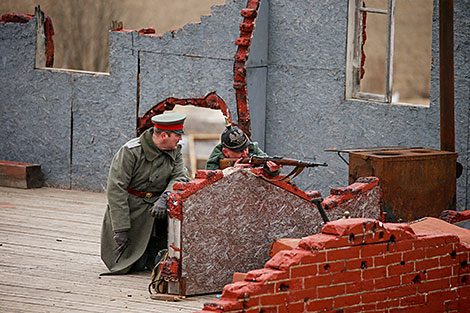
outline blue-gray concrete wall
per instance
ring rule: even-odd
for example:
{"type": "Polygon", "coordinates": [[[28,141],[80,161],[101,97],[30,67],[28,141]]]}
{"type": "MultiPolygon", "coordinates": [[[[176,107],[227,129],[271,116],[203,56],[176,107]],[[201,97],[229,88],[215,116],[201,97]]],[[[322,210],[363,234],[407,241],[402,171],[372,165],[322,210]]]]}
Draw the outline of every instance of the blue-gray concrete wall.
{"type": "MultiPolygon", "coordinates": [[[[201,17],[201,23],[189,24],[177,31],[167,33],[162,36],[142,36],[135,32],[110,32],[110,58],[111,70],[109,74],[34,69],[35,37],[35,19],[26,24],[0,23],[0,124],[0,159],[42,164],[47,184],[67,188],[101,190],[105,188],[107,173],[112,156],[123,143],[135,135],[137,111],[142,115],[155,104],[169,97],[184,98],[200,98],[214,91],[225,101],[236,119],[235,92],[233,88],[233,62],[237,47],[233,43],[240,33],[238,25],[243,21],[240,12],[246,5],[246,0],[227,0],[227,5],[213,7],[212,15],[201,17]],[[137,94],[139,72],[141,77],[139,98],[137,94]]],[[[268,37],[264,41],[268,46],[268,61],[263,63],[263,77],[266,81],[266,96],[257,94],[255,99],[265,99],[265,126],[257,129],[257,134],[263,137],[266,153],[330,163],[328,168],[306,169],[295,181],[302,189],[319,189],[325,197],[331,187],[346,186],[348,179],[348,167],[334,154],[323,151],[329,148],[360,147],[394,145],[417,146],[439,149],[439,76],[437,0],[435,4],[433,35],[433,57],[430,107],[401,106],[344,100],[347,15],[347,2],[342,0],[306,1],[269,0],[268,37]]],[[[470,92],[469,61],[470,0],[455,2],[455,83],[456,149],[465,172],[458,181],[458,209],[468,209],[470,176],[467,171],[469,164],[469,112],[470,92]]],[[[255,86],[256,82],[249,77],[247,81],[255,86]]]]}
{"type": "Polygon", "coordinates": [[[0,71],[0,122],[2,126],[0,133],[0,159],[41,164],[46,185],[67,188],[95,190],[104,190],[110,163],[114,154],[122,144],[135,136],[137,111],[141,116],[155,104],[169,97],[186,98],[201,98],[214,91],[225,100],[232,112],[236,112],[235,95],[233,88],[233,57],[236,52],[235,40],[238,36],[238,26],[242,20],[240,13],[245,4],[240,1],[227,1],[227,6],[213,6],[212,15],[201,17],[201,23],[188,24],[174,33],[166,33],[163,37],[141,36],[135,32],[110,32],[110,74],[50,69],[34,69],[35,45],[35,18],[26,24],[0,23],[0,53],[2,60],[0,71]],[[138,75],[141,74],[139,108],[137,99],[138,75]]]}
{"type": "Polygon", "coordinates": [[[71,75],[34,70],[35,48],[35,24],[34,20],[26,24],[0,23],[0,55],[2,59],[0,74],[0,158],[6,160],[48,164],[43,169],[45,179],[51,184],[67,187],[70,179],[71,101],[72,96],[71,75]]]}
{"type": "Polygon", "coordinates": [[[240,12],[244,7],[244,1],[227,1],[226,6],[213,6],[211,16],[201,16],[201,23],[194,23],[188,24],[173,33],[169,32],[159,38],[148,36],[135,36],[135,48],[140,51],[141,90],[140,105],[140,111],[142,115],[160,101],[170,97],[182,98],[201,98],[214,91],[226,102],[231,112],[236,112],[235,93],[233,89],[233,59],[236,52],[235,40],[239,34],[238,25],[243,21],[240,12]]]}
{"type": "MultiPolygon", "coordinates": [[[[470,166],[470,0],[454,1],[455,10],[454,11],[454,55],[455,77],[454,79],[455,91],[454,95],[455,99],[455,116],[456,150],[459,154],[459,161],[464,167],[464,171],[462,175],[458,180],[458,209],[462,208],[470,209],[470,174],[469,170],[470,166]]],[[[433,73],[437,77],[438,69],[436,67],[433,73]]],[[[433,90],[438,93],[437,85],[433,90]]],[[[436,59],[438,54],[435,50],[436,59]]],[[[437,21],[437,16],[435,13],[435,18],[437,21]]],[[[434,82],[439,79],[433,79],[434,82]]],[[[436,41],[435,48],[438,42],[436,41]]]]}
{"type": "MultiPolygon", "coordinates": [[[[345,148],[383,146],[417,146],[440,149],[439,108],[438,21],[437,1],[435,1],[433,36],[432,96],[430,108],[344,100],[347,15],[348,1],[335,0],[315,1],[294,1],[270,0],[271,13],[270,24],[266,135],[266,149],[269,154],[290,156],[296,158],[313,158],[321,162],[326,161],[330,167],[310,170],[296,179],[297,184],[304,189],[318,189],[326,197],[330,188],[348,184],[348,167],[338,156],[323,150],[331,148],[345,148]]],[[[459,154],[459,160],[464,166],[464,172],[458,181],[458,209],[468,208],[468,183],[469,89],[469,1],[459,1],[455,4],[455,82],[456,150],[459,154]]]]}
{"type": "Polygon", "coordinates": [[[105,187],[109,163],[118,147],[134,136],[135,132],[136,100],[136,84],[137,62],[132,50],[132,35],[111,36],[110,43],[112,51],[111,58],[111,69],[114,75],[68,71],[34,69],[35,45],[35,27],[36,19],[32,19],[28,24],[0,23],[2,65],[0,72],[1,99],[0,104],[0,159],[41,164],[46,185],[66,188],[101,190],[105,187]]]}

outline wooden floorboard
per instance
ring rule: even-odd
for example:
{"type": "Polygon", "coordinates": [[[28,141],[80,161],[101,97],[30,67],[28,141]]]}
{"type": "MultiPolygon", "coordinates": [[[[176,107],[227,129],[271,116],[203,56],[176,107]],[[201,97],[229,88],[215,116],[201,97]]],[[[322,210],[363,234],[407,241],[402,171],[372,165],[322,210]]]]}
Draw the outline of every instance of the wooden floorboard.
{"type": "Polygon", "coordinates": [[[147,287],[150,280],[150,272],[113,276],[98,276],[107,270],[100,259],[100,228],[106,204],[106,199],[104,193],[98,193],[47,188],[27,189],[0,187],[0,312],[122,312],[187,313],[201,310],[204,303],[216,299],[215,295],[189,297],[177,302],[169,302],[150,299],[147,287]]]}

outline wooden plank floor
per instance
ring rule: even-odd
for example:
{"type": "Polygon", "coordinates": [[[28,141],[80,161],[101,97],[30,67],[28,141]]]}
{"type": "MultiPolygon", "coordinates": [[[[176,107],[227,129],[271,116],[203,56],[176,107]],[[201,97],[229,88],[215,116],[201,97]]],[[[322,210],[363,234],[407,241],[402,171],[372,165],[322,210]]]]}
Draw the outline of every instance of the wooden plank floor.
{"type": "Polygon", "coordinates": [[[64,190],[51,188],[23,189],[0,187],[0,312],[144,312],[181,313],[198,311],[203,308],[203,303],[215,299],[215,295],[190,297],[178,302],[168,302],[149,299],[147,288],[150,278],[150,272],[117,276],[98,276],[107,270],[100,259],[100,229],[106,203],[105,194],[98,193],[64,190]]]}

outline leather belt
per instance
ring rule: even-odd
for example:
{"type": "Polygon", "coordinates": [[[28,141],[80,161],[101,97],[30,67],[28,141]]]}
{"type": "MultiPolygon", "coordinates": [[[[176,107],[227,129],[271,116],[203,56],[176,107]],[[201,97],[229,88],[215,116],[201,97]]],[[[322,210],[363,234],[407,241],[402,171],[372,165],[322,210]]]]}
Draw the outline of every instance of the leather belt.
{"type": "Polygon", "coordinates": [[[134,195],[138,197],[145,198],[150,198],[155,196],[159,194],[155,192],[151,192],[137,191],[130,188],[127,188],[127,192],[130,194],[134,195]]]}

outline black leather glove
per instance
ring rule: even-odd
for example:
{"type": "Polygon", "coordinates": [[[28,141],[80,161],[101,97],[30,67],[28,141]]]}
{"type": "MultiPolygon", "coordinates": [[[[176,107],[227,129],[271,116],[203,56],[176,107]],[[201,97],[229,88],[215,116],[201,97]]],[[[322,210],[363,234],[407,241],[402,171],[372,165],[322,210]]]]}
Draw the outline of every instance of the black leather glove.
{"type": "Polygon", "coordinates": [[[152,216],[153,217],[157,219],[163,219],[167,217],[168,211],[168,197],[169,197],[168,193],[163,193],[159,198],[154,204],[150,211],[152,216]]]}
{"type": "Polygon", "coordinates": [[[128,231],[123,231],[119,232],[116,232],[113,238],[116,242],[118,245],[118,251],[120,252],[126,249],[129,244],[128,231]]]}

